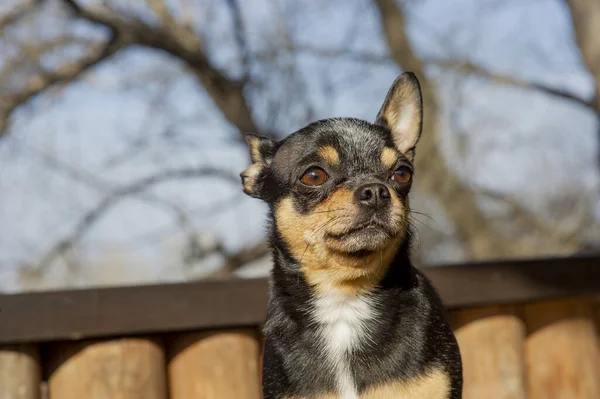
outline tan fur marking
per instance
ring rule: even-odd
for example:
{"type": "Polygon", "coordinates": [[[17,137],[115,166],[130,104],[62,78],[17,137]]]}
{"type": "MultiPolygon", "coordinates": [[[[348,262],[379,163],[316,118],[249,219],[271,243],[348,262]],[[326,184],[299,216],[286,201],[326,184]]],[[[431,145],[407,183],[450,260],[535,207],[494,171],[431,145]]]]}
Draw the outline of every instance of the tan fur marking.
{"type": "Polygon", "coordinates": [[[406,225],[408,224],[408,220],[410,212],[410,204],[407,197],[406,199],[406,196],[404,201],[401,201],[399,197],[396,195],[391,195],[392,207],[395,209],[401,209],[402,217],[402,219],[406,225]]]}
{"type": "Polygon", "coordinates": [[[250,151],[251,159],[253,163],[261,162],[260,147],[260,139],[259,137],[248,135],[250,136],[246,136],[246,139],[248,143],[250,151]]]}
{"type": "MultiPolygon", "coordinates": [[[[389,242],[386,247],[376,251],[372,254],[364,257],[353,257],[339,250],[335,243],[326,239],[326,233],[340,233],[351,227],[357,211],[353,202],[353,191],[340,187],[311,213],[304,215],[297,212],[291,198],[285,198],[277,206],[275,218],[279,232],[288,245],[292,254],[300,263],[301,269],[307,280],[318,292],[326,292],[332,289],[341,291],[349,295],[370,291],[386,270],[398,246],[404,237],[401,233],[396,239],[389,242]]],[[[393,208],[397,210],[392,216],[406,221],[405,207],[396,195],[392,195],[393,208]]]]}
{"type": "Polygon", "coordinates": [[[404,381],[392,381],[376,386],[370,388],[360,395],[360,399],[389,399],[393,398],[412,399],[448,399],[450,394],[450,379],[447,373],[438,368],[430,371],[426,374],[417,378],[404,381]]]}
{"type": "MultiPolygon", "coordinates": [[[[392,399],[396,398],[409,399],[448,399],[450,394],[450,377],[441,369],[435,369],[422,376],[408,380],[402,381],[391,381],[375,386],[370,387],[365,391],[359,395],[360,399],[392,399]]],[[[315,396],[308,397],[300,396],[287,396],[286,399],[339,399],[339,394],[326,393],[315,396]]]]}
{"type": "Polygon", "coordinates": [[[258,177],[266,165],[264,163],[260,153],[260,138],[251,135],[247,135],[246,138],[249,147],[252,164],[245,170],[241,173],[244,193],[251,195],[254,195],[254,186],[258,177]]]}
{"type": "Polygon", "coordinates": [[[244,171],[243,171],[241,175],[243,178],[243,189],[247,194],[251,194],[253,192],[253,188],[256,181],[256,179],[264,167],[262,163],[254,163],[249,167],[244,171]]]}
{"type": "Polygon", "coordinates": [[[322,395],[308,397],[304,396],[287,396],[283,398],[286,399],[340,399],[339,395],[326,393],[328,394],[320,394],[322,395]]]}
{"type": "Polygon", "coordinates": [[[398,159],[398,153],[395,149],[387,147],[384,147],[381,153],[381,162],[388,168],[392,168],[398,159]]]}
{"type": "Polygon", "coordinates": [[[318,153],[320,156],[322,158],[331,165],[335,166],[340,164],[339,152],[333,147],[328,145],[323,147],[319,149],[318,153]]]}

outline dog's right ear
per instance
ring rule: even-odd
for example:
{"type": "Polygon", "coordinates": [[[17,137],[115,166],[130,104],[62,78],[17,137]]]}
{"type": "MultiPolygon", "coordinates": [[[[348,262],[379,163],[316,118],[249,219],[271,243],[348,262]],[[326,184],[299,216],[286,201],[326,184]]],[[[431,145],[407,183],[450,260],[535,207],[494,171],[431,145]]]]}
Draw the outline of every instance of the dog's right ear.
{"type": "Polygon", "coordinates": [[[263,180],[266,172],[272,161],[276,151],[276,142],[271,139],[252,134],[246,134],[245,137],[249,147],[252,164],[240,174],[243,186],[243,191],[247,194],[253,197],[262,199],[263,180]]]}

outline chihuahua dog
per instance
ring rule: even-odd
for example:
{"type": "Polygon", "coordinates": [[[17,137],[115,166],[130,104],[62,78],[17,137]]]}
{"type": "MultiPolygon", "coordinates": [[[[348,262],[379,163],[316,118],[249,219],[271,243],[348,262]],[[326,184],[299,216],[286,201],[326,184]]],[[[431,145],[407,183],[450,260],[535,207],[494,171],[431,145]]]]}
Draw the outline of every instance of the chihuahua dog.
{"type": "Polygon", "coordinates": [[[415,148],[421,133],[423,112],[420,86],[414,73],[403,73],[393,84],[374,123],[348,118],[335,118],[314,122],[278,142],[254,135],[247,135],[252,163],[241,175],[245,194],[265,200],[270,210],[270,241],[274,262],[272,271],[265,334],[262,387],[264,399],[338,398],[343,399],[424,399],[457,399],[462,397],[462,366],[457,342],[446,319],[444,308],[430,281],[411,264],[409,255],[411,232],[409,228],[410,210],[408,196],[412,183],[415,148]]]}

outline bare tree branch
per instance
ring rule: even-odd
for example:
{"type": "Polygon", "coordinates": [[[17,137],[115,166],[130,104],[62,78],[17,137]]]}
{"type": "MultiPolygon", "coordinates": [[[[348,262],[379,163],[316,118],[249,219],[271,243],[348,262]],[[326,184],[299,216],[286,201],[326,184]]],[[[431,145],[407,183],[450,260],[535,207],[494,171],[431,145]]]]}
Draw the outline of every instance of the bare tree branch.
{"type": "MultiPolygon", "coordinates": [[[[600,37],[598,34],[598,26],[600,26],[600,2],[596,1],[582,0],[565,0],[570,10],[576,37],[585,65],[595,80],[595,97],[600,99],[600,37]]],[[[600,114],[600,106],[597,101],[595,104],[596,109],[600,114]]]]}
{"type": "MultiPolygon", "coordinates": [[[[94,40],[79,38],[68,36],[60,36],[47,41],[30,43],[25,43],[20,46],[19,56],[13,57],[5,57],[4,64],[0,72],[0,81],[7,81],[10,77],[10,75],[15,73],[29,63],[33,64],[40,74],[29,78],[30,85],[35,86],[37,81],[41,80],[40,76],[52,74],[44,69],[39,63],[40,55],[61,49],[67,45],[75,44],[94,49],[100,48],[103,45],[94,40]]],[[[0,89],[0,93],[4,90],[0,89]]]]}
{"type": "MultiPolygon", "coordinates": [[[[126,46],[126,40],[111,26],[107,26],[111,32],[110,38],[104,45],[98,46],[92,46],[89,53],[84,57],[73,62],[61,66],[54,71],[46,71],[29,79],[27,86],[15,94],[7,95],[0,97],[0,137],[5,134],[8,127],[9,117],[14,110],[48,88],[57,84],[71,81],[76,79],[87,70],[110,57],[122,48],[126,46]]],[[[81,10],[74,1],[68,0],[64,0],[77,15],[81,16],[81,10]]]]}
{"type": "Polygon", "coordinates": [[[212,65],[201,46],[201,42],[191,29],[175,22],[164,7],[155,1],[149,0],[165,24],[158,27],[151,26],[136,18],[130,17],[126,18],[105,5],[96,6],[92,9],[81,6],[76,0],[62,0],[65,5],[78,17],[107,28],[111,32],[110,39],[101,51],[96,51],[79,61],[63,66],[59,71],[36,77],[33,84],[18,94],[0,99],[0,137],[8,126],[8,118],[15,109],[39,93],[55,84],[72,80],[91,67],[104,60],[129,44],[138,44],[164,51],[186,63],[226,118],[231,123],[240,131],[240,139],[247,132],[259,132],[260,130],[255,122],[249,105],[244,96],[244,83],[230,79],[212,65]]]}
{"type": "Polygon", "coordinates": [[[194,0],[181,0],[181,6],[182,24],[187,30],[193,31],[193,27],[196,20],[195,16],[194,7],[194,0]]]}
{"type": "Polygon", "coordinates": [[[173,28],[180,25],[153,27],[136,18],[124,18],[115,11],[107,7],[89,9],[79,6],[75,0],[63,0],[82,18],[107,27],[133,43],[164,51],[186,63],[228,121],[234,125],[240,132],[240,138],[246,132],[260,132],[253,118],[250,107],[245,98],[243,82],[238,82],[228,78],[211,63],[201,47],[201,43],[193,33],[187,29],[182,30],[173,28]]]}
{"type": "Polygon", "coordinates": [[[249,263],[260,259],[268,255],[269,251],[268,245],[264,242],[262,242],[253,246],[245,248],[237,252],[232,253],[224,248],[219,242],[213,252],[221,255],[224,259],[222,266],[214,273],[209,276],[212,278],[216,278],[231,277],[234,272],[241,267],[249,263]]]}
{"type": "Polygon", "coordinates": [[[161,27],[173,37],[176,40],[185,47],[193,51],[201,49],[201,43],[200,39],[189,26],[182,22],[177,21],[172,15],[169,10],[166,1],[162,0],[146,0],[146,2],[158,17],[161,23],[161,27]]]}
{"type": "MultiPolygon", "coordinates": [[[[389,63],[395,63],[395,60],[388,54],[382,54],[368,51],[340,48],[328,48],[298,43],[294,45],[294,50],[299,53],[309,54],[323,58],[344,58],[353,61],[364,63],[382,64],[389,63]]],[[[274,54],[266,53],[259,53],[256,57],[272,57],[274,54]]]]}
{"type": "Polygon", "coordinates": [[[284,55],[282,73],[283,71],[282,82],[282,99],[271,104],[272,109],[271,113],[273,122],[284,104],[281,100],[287,99],[288,93],[294,93],[293,100],[294,106],[303,105],[302,114],[300,123],[308,123],[314,119],[315,111],[312,106],[307,91],[307,85],[303,82],[299,80],[299,75],[297,61],[295,57],[296,49],[296,45],[291,33],[289,25],[287,21],[285,9],[279,1],[275,0],[270,0],[271,6],[271,11],[275,16],[274,26],[277,33],[279,44],[278,53],[284,55]]]}
{"type": "Polygon", "coordinates": [[[154,12],[164,25],[171,27],[171,26],[176,24],[175,20],[169,11],[166,2],[162,0],[146,0],[146,2],[154,12]]]}
{"type": "Polygon", "coordinates": [[[40,270],[45,269],[56,259],[63,256],[72,249],[75,244],[93,227],[95,223],[123,198],[138,195],[143,192],[154,186],[169,181],[182,180],[211,177],[220,178],[239,185],[239,177],[220,169],[209,167],[201,167],[199,168],[190,168],[162,171],[150,176],[136,181],[124,187],[113,190],[101,201],[81,218],[71,233],[54,245],[41,259],[36,268],[40,270]]]}
{"type": "MultiPolygon", "coordinates": [[[[532,82],[520,79],[513,76],[492,71],[466,60],[459,60],[435,58],[424,58],[422,62],[426,65],[434,65],[443,69],[449,69],[460,73],[471,74],[487,79],[499,84],[511,86],[543,92],[545,94],[576,103],[593,111],[597,112],[596,98],[586,99],[568,91],[554,88],[540,83],[532,82]]],[[[295,45],[295,51],[327,58],[345,58],[356,62],[380,64],[392,62],[395,62],[393,58],[386,54],[380,54],[368,51],[361,51],[348,49],[332,48],[323,48],[307,45],[295,45]]],[[[273,56],[272,54],[260,53],[258,57],[264,57],[273,56]]]]}
{"type": "Polygon", "coordinates": [[[568,229],[556,224],[549,224],[540,217],[526,208],[516,199],[499,192],[488,189],[475,189],[478,194],[498,201],[509,206],[513,217],[511,221],[514,224],[521,224],[534,229],[548,240],[556,245],[571,246],[575,249],[586,246],[586,242],[581,233],[587,226],[591,219],[587,211],[586,207],[580,207],[577,210],[578,215],[576,215],[577,222],[571,223],[576,227],[568,229]]]}
{"type": "Polygon", "coordinates": [[[249,49],[246,40],[246,35],[244,31],[244,27],[240,8],[237,0],[225,0],[231,12],[233,21],[234,34],[240,56],[243,75],[242,80],[247,82],[250,71],[249,58],[249,49]]]}
{"type": "Polygon", "coordinates": [[[13,8],[8,12],[4,15],[0,16],[0,32],[10,25],[15,23],[25,16],[34,9],[36,5],[40,1],[29,1],[18,5],[13,8]]]}
{"type": "MultiPolygon", "coordinates": [[[[43,161],[45,165],[66,175],[76,181],[83,183],[101,193],[105,195],[109,192],[113,191],[112,185],[85,171],[74,167],[30,145],[28,147],[36,153],[43,161]]],[[[187,235],[191,236],[196,234],[188,214],[187,210],[178,204],[166,200],[150,193],[140,192],[138,197],[149,203],[157,205],[166,208],[173,213],[179,222],[181,228],[187,235]]]]}
{"type": "Polygon", "coordinates": [[[567,91],[550,87],[539,83],[524,81],[509,75],[493,72],[466,60],[434,59],[426,59],[425,62],[430,65],[435,65],[442,68],[455,70],[456,72],[476,75],[483,78],[488,79],[496,83],[528,89],[540,91],[548,95],[574,102],[591,110],[597,113],[597,108],[596,99],[584,99],[577,95],[567,91]]]}
{"type": "Polygon", "coordinates": [[[74,80],[89,69],[114,54],[121,47],[110,44],[101,50],[89,55],[85,58],[69,64],[61,66],[58,70],[50,72],[46,74],[36,76],[30,79],[28,86],[16,94],[0,97],[0,137],[5,134],[8,127],[8,118],[15,109],[46,89],[54,85],[74,80]]]}

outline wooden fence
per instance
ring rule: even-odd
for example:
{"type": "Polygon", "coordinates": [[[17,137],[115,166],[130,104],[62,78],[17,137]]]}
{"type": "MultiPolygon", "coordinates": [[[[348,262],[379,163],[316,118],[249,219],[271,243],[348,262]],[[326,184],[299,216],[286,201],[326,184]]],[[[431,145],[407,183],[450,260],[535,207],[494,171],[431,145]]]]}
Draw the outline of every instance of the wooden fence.
{"type": "MultiPolygon", "coordinates": [[[[208,281],[189,283],[7,295],[0,295],[0,399],[197,399],[260,399],[260,326],[264,318],[267,298],[267,280],[256,280],[208,281]]],[[[425,269],[450,309],[452,321],[463,355],[465,384],[464,397],[468,399],[571,399],[600,399],[600,344],[598,325],[600,321],[600,256],[587,257],[486,263],[438,267],[425,269]]]]}

